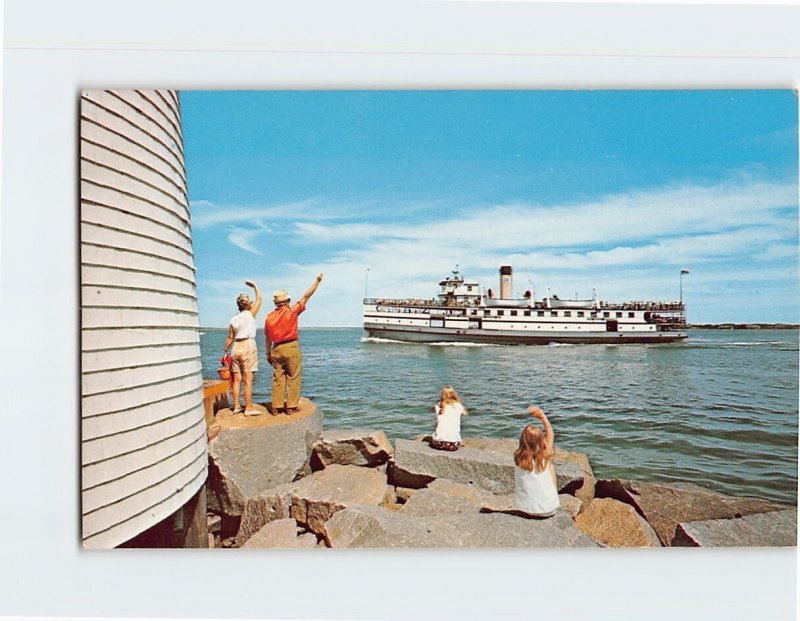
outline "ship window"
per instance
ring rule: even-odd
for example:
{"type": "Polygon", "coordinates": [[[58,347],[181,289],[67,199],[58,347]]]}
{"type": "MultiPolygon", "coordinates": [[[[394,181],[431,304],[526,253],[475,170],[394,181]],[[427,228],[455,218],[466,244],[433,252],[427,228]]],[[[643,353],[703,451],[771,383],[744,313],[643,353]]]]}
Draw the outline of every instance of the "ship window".
{"type": "Polygon", "coordinates": [[[471,286],[467,286],[467,291],[471,292],[473,289],[473,287],[471,286]]]}
{"type": "Polygon", "coordinates": [[[518,314],[519,313],[515,310],[511,310],[513,311],[510,311],[510,315],[513,316],[517,316],[518,314]]]}
{"type": "Polygon", "coordinates": [[[596,311],[592,311],[591,313],[590,311],[590,317],[595,318],[597,317],[598,313],[596,311]]]}
{"type": "Polygon", "coordinates": [[[551,317],[556,317],[558,316],[558,312],[556,311],[551,311],[550,314],[551,317]]]}
{"type": "Polygon", "coordinates": [[[628,318],[634,318],[635,314],[634,312],[628,312],[628,318]]]}
{"type": "Polygon", "coordinates": [[[529,316],[531,315],[531,311],[527,310],[523,312],[524,316],[529,316]]]}
{"type": "Polygon", "coordinates": [[[504,315],[504,311],[502,310],[498,310],[497,313],[498,316],[502,316],[504,315]]]}
{"type": "Polygon", "coordinates": [[[603,315],[603,317],[607,318],[610,317],[610,313],[608,312],[604,312],[603,315]]]}
{"type": "Polygon", "coordinates": [[[473,316],[478,314],[478,311],[476,310],[472,310],[471,313],[473,316]]]}
{"type": "Polygon", "coordinates": [[[490,316],[491,312],[490,310],[484,310],[484,316],[490,316]]]}
{"type": "Polygon", "coordinates": [[[571,317],[571,311],[565,311],[564,314],[565,317],[571,317]]]}
{"type": "Polygon", "coordinates": [[[616,312],[615,315],[615,317],[620,318],[622,317],[623,313],[621,312],[616,312]]]}
{"type": "Polygon", "coordinates": [[[584,311],[578,311],[577,314],[578,317],[584,317],[585,315],[584,311]]]}
{"type": "Polygon", "coordinates": [[[537,311],[537,316],[539,317],[543,317],[545,313],[543,312],[545,311],[537,311]]]}

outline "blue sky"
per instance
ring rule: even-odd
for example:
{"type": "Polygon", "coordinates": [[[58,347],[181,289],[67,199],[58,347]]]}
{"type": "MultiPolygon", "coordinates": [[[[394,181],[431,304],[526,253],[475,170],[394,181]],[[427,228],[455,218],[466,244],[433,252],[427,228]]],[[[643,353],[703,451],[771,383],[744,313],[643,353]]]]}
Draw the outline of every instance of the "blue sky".
{"type": "Polygon", "coordinates": [[[297,299],[321,270],[327,275],[304,316],[304,326],[359,326],[367,271],[369,296],[432,297],[439,281],[458,263],[466,276],[496,288],[500,264],[513,265],[517,292],[532,284],[538,299],[548,286],[562,297],[589,297],[594,286],[603,300],[678,299],[680,269],[690,269],[682,284],[690,322],[757,321],[800,322],[800,289],[798,269],[798,102],[793,91],[181,91],[182,114],[201,324],[226,327],[246,277],[255,280],[267,295],[284,287],[297,299]]]}

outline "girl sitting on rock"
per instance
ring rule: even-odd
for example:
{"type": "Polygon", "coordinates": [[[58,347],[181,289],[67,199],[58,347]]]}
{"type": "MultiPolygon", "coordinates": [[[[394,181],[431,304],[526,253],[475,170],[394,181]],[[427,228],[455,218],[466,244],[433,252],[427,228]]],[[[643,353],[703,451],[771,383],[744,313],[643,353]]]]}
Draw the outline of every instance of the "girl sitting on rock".
{"type": "Polygon", "coordinates": [[[434,407],[436,422],[436,430],[429,444],[435,449],[451,451],[457,450],[461,444],[461,417],[468,414],[456,392],[452,386],[448,385],[442,389],[439,402],[434,407]]]}
{"type": "Polygon", "coordinates": [[[530,405],[527,411],[544,425],[544,434],[534,422],[524,428],[521,434],[518,449],[514,452],[515,470],[515,506],[536,517],[551,517],[560,506],[554,469],[551,460],[554,453],[553,447],[554,435],[551,425],[542,410],[530,405]]]}

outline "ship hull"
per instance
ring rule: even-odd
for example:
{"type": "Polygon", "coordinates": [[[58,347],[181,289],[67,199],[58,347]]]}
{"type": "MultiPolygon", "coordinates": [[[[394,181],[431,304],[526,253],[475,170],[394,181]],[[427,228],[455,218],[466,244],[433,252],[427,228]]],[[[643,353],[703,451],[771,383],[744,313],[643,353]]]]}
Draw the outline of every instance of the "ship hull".
{"type": "Polygon", "coordinates": [[[364,325],[368,337],[408,342],[427,343],[453,342],[516,345],[546,345],[550,343],[579,344],[620,344],[643,343],[651,344],[676,342],[685,339],[687,335],[681,332],[628,333],[616,332],[589,333],[529,334],[522,334],[512,331],[473,329],[466,330],[450,328],[428,328],[396,326],[391,328],[382,326],[376,327],[364,325]]]}

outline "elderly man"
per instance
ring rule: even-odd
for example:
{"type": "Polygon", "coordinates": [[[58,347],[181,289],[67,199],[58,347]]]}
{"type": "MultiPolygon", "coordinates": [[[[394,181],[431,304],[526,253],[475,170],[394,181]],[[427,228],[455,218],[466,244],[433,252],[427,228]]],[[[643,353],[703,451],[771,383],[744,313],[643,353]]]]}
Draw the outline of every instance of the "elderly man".
{"type": "Polygon", "coordinates": [[[273,415],[284,411],[287,415],[298,410],[301,387],[302,356],[298,341],[298,317],[305,309],[309,299],[315,292],[323,277],[321,272],[314,282],[297,303],[292,306],[286,291],[282,289],[275,292],[273,300],[276,307],[265,319],[265,333],[267,360],[274,369],[272,387],[272,409],[273,415]]]}
{"type": "Polygon", "coordinates": [[[253,377],[257,369],[258,358],[255,338],[256,334],[256,326],[255,319],[262,303],[262,297],[256,284],[246,279],[245,284],[253,288],[256,301],[252,302],[247,294],[238,295],[237,302],[239,313],[231,319],[223,354],[224,357],[233,343],[231,354],[232,361],[234,414],[242,412],[239,402],[241,382],[244,377],[244,397],[245,403],[244,414],[249,416],[261,414],[258,410],[252,408],[252,397],[253,377]]]}

